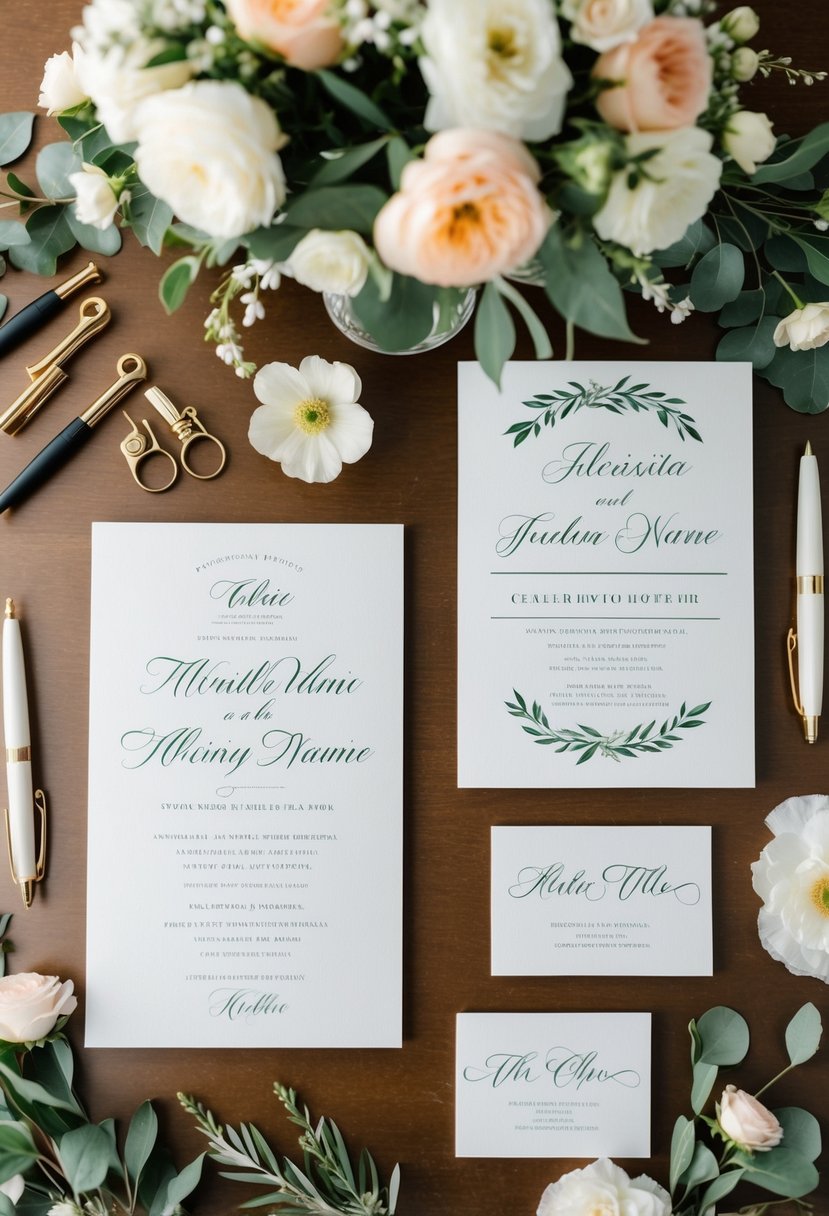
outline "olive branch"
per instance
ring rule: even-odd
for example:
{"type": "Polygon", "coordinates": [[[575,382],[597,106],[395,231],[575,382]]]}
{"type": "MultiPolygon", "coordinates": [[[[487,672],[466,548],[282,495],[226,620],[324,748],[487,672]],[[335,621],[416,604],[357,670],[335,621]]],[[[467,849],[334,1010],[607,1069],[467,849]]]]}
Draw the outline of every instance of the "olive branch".
{"type": "Polygon", "coordinates": [[[552,428],[555,423],[582,409],[603,409],[616,414],[623,414],[629,411],[655,413],[660,422],[667,428],[674,427],[682,442],[688,437],[703,442],[693,418],[679,408],[686,404],[682,399],[668,396],[662,391],[653,389],[646,383],[628,385],[630,376],[625,376],[613,387],[599,385],[591,379],[589,388],[575,381],[568,382],[572,391],[557,389],[551,394],[538,394],[522,403],[529,409],[535,411],[535,415],[512,424],[503,434],[514,436],[513,446],[517,447],[531,435],[538,437],[543,426],[552,428]]]}
{"type": "Polygon", "coordinates": [[[539,702],[533,701],[531,708],[523,696],[514,688],[515,702],[504,702],[511,716],[524,720],[523,730],[532,737],[534,742],[541,745],[556,745],[556,752],[581,752],[577,764],[585,763],[598,754],[620,763],[621,758],[635,758],[644,753],[657,753],[671,748],[683,738],[674,731],[692,729],[705,724],[702,715],[710,708],[711,702],[703,703],[689,709],[684,701],[678,713],[664,721],[657,730],[656,719],[647,724],[640,724],[629,731],[618,731],[605,735],[591,727],[580,724],[575,728],[552,728],[539,702]]]}

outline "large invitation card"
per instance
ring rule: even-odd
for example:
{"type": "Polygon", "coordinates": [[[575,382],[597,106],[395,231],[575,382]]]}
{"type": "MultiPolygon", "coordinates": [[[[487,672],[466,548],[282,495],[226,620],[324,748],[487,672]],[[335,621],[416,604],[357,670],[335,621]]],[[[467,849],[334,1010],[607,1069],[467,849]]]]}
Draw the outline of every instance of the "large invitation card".
{"type": "Polygon", "coordinates": [[[711,976],[712,972],[711,828],[707,827],[572,827],[492,827],[491,880],[491,959],[493,975],[711,976]]]}
{"type": "Polygon", "coordinates": [[[472,787],[737,787],[754,785],[751,403],[751,369],[749,364],[532,362],[507,365],[500,392],[475,363],[459,368],[458,785],[472,787]]]}
{"type": "Polygon", "coordinates": [[[525,1013],[521,1014],[459,1014],[457,1018],[456,1059],[456,1157],[645,1157],[650,1155],[650,1013],[593,1013],[565,1014],[525,1013]]]}
{"type": "Polygon", "coordinates": [[[401,1043],[402,529],[395,525],[94,524],[93,529],[87,939],[87,1045],[121,1047],[392,1047],[401,1043]]]}

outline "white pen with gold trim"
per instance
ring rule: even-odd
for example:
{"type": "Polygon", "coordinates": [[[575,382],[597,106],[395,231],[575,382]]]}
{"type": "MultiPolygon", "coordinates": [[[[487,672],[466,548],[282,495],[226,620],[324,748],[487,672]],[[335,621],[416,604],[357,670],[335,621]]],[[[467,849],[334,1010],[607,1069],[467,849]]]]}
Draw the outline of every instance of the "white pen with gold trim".
{"type": "Polygon", "coordinates": [[[796,610],[797,617],[796,636],[799,700],[798,708],[802,718],[805,738],[808,743],[815,743],[818,732],[818,720],[822,710],[824,638],[823,544],[820,487],[817,460],[812,451],[811,444],[807,442],[799,470],[797,518],[796,565],[797,587],[796,610]]]}
{"type": "MultiPolygon", "coordinates": [[[[36,806],[44,817],[45,808],[37,802],[33,788],[31,754],[31,742],[26,677],[21,632],[13,600],[6,599],[2,646],[2,679],[4,731],[8,796],[6,824],[12,878],[19,887],[26,907],[31,905],[35,883],[43,876],[43,840],[41,840],[41,855],[38,859],[35,835],[35,816],[36,806]]],[[[42,801],[42,791],[36,791],[42,801]]]]}

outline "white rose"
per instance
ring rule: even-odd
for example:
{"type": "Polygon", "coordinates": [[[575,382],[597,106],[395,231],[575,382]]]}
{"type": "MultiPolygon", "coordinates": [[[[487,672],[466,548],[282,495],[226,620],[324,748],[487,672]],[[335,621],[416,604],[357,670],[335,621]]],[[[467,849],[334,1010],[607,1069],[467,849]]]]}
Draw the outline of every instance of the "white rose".
{"type": "Polygon", "coordinates": [[[137,109],[135,119],[138,146],[135,154],[139,175],[150,191],[170,205],[180,219],[213,236],[235,238],[261,225],[268,225],[285,197],[285,177],[277,151],[285,141],[272,109],[237,83],[203,80],[146,100],[137,109]]]}
{"type": "Polygon", "coordinates": [[[780,347],[787,346],[794,351],[814,349],[824,346],[829,340],[829,302],[807,303],[780,321],[774,332],[773,339],[776,346],[780,347]]]}
{"type": "Polygon", "coordinates": [[[0,1039],[14,1043],[32,1042],[43,1038],[50,1033],[61,1016],[70,1014],[76,1007],[72,981],[61,982],[57,977],[40,975],[36,973],[21,973],[0,978],[0,1039]]]}
{"type": "Polygon", "coordinates": [[[574,42],[584,44],[598,52],[607,51],[623,43],[635,40],[638,30],[654,17],[651,0],[563,0],[561,7],[562,16],[572,22],[571,35],[574,42]]]}
{"type": "Polygon", "coordinates": [[[783,1140],[783,1129],[777,1118],[754,1096],[729,1084],[724,1091],[717,1109],[719,1126],[727,1137],[750,1152],[757,1151],[766,1152],[777,1146],[783,1140]]]}
{"type": "Polygon", "coordinates": [[[315,291],[351,296],[357,295],[365,284],[370,258],[370,251],[361,237],[354,231],[330,231],[313,229],[300,241],[287,260],[283,270],[299,282],[315,291]]]}
{"type": "Polygon", "coordinates": [[[52,56],[45,63],[38,101],[38,105],[50,114],[59,113],[79,105],[87,100],[87,94],[79,82],[76,69],[76,58],[81,48],[74,42],[72,54],[66,51],[52,56]]]}
{"type": "Polygon", "coordinates": [[[127,48],[115,45],[102,53],[84,50],[76,56],[76,68],[80,84],[94,103],[99,117],[113,141],[117,143],[130,142],[136,138],[135,111],[140,102],[150,96],[164,91],[178,88],[189,80],[193,73],[193,67],[186,59],[151,67],[145,66],[165,45],[161,42],[150,42],[140,37],[127,48]]]}
{"type": "Polygon", "coordinates": [[[737,43],[744,43],[756,36],[760,27],[760,21],[756,12],[750,6],[740,5],[722,18],[719,24],[722,30],[737,43]]]}
{"type": "Polygon", "coordinates": [[[758,163],[765,161],[775,149],[776,141],[770,120],[764,113],[740,110],[730,116],[722,136],[723,146],[748,176],[753,175],[756,171],[758,163]]]}
{"type": "Polygon", "coordinates": [[[667,132],[632,133],[626,137],[626,148],[631,158],[655,148],[655,153],[640,169],[638,183],[632,189],[628,183],[630,169],[626,168],[614,174],[605,204],[593,219],[595,230],[602,239],[615,241],[629,248],[637,256],[665,248],[681,238],[690,224],[704,214],[718,187],[722,164],[711,152],[712,136],[696,127],[686,127],[667,132]]]}
{"type": "Polygon", "coordinates": [[[523,139],[542,140],[560,131],[566,95],[573,81],[561,55],[560,32],[551,0],[431,0],[420,31],[426,54],[419,65],[430,94],[424,124],[431,132],[457,126],[490,129],[523,139]]]}
{"type": "Polygon", "coordinates": [[[670,1195],[651,1179],[643,1175],[631,1180],[625,1171],[607,1159],[599,1159],[586,1167],[566,1173],[555,1183],[548,1186],[542,1195],[537,1211],[537,1216],[572,1216],[591,1213],[624,1214],[624,1216],[670,1216],[672,1209],[670,1195]]]}
{"type": "Polygon", "coordinates": [[[113,189],[107,174],[99,167],[84,162],[83,170],[69,175],[69,180],[76,192],[75,211],[78,221],[102,230],[110,228],[119,204],[119,199],[113,189]]]}

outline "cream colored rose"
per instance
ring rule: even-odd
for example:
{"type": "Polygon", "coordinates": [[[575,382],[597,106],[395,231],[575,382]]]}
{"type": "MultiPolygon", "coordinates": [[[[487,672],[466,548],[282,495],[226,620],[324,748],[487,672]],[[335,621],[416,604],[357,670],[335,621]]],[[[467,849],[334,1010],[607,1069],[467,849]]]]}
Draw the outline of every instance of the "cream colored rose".
{"type": "Polygon", "coordinates": [[[599,93],[596,104],[601,117],[610,125],[620,130],[631,131],[667,130],[691,125],[706,107],[711,88],[713,68],[702,23],[694,18],[663,16],[650,22],[641,29],[635,41],[623,44],[599,57],[591,71],[596,80],[617,82],[599,93]]]}
{"type": "Polygon", "coordinates": [[[0,1039],[15,1043],[32,1042],[42,1039],[50,1033],[61,1016],[70,1014],[77,1006],[72,981],[61,982],[57,977],[40,975],[36,973],[21,973],[0,978],[0,1039]]]}
{"type": "Polygon", "coordinates": [[[571,36],[574,42],[585,44],[597,52],[607,51],[623,43],[634,40],[639,29],[654,18],[651,0],[563,0],[561,7],[562,16],[571,21],[571,36]]]}
{"type": "Polygon", "coordinates": [[[628,168],[614,174],[605,204],[593,219],[595,230],[602,239],[615,241],[629,248],[638,256],[665,248],[681,238],[690,224],[704,214],[718,187],[722,167],[719,159],[711,153],[712,136],[698,128],[691,127],[663,133],[635,133],[627,136],[625,143],[630,158],[652,151],[656,153],[642,165],[637,183],[631,188],[628,168]]]}
{"type": "Polygon", "coordinates": [[[722,1095],[718,1109],[718,1121],[721,1129],[732,1141],[751,1151],[768,1151],[779,1144],[783,1137],[783,1129],[776,1117],[753,1096],[729,1083],[722,1095]]]}
{"type": "Polygon", "coordinates": [[[819,302],[807,304],[797,309],[780,321],[774,332],[773,339],[776,346],[780,347],[787,346],[794,351],[815,349],[826,345],[829,340],[829,302],[819,302]]]}
{"type": "Polygon", "coordinates": [[[759,31],[760,21],[756,11],[749,6],[741,5],[724,16],[720,22],[721,29],[737,43],[744,43],[754,38],[759,31]]]}
{"type": "Polygon", "coordinates": [[[740,46],[732,53],[730,64],[730,73],[733,79],[744,84],[754,78],[759,68],[759,54],[747,46],[740,46]]]}
{"type": "Polygon", "coordinates": [[[180,219],[213,236],[234,238],[270,221],[285,197],[285,178],[277,150],[286,142],[271,108],[236,83],[205,80],[191,83],[183,88],[148,99],[138,109],[135,117],[138,145],[135,156],[140,177],[152,193],[168,203],[180,219]]]}
{"type": "Polygon", "coordinates": [[[104,230],[111,226],[118,208],[119,202],[106,173],[100,168],[91,164],[84,163],[83,170],[69,175],[69,180],[76,192],[75,213],[79,222],[104,230]]]}
{"type": "Polygon", "coordinates": [[[113,141],[117,143],[129,142],[136,138],[134,119],[136,108],[144,99],[158,93],[178,88],[191,78],[194,69],[186,59],[153,67],[145,66],[164,46],[163,42],[139,38],[127,46],[115,45],[102,53],[84,50],[76,55],[76,67],[79,83],[94,103],[99,117],[113,141]]]}
{"type": "Polygon", "coordinates": [[[769,157],[776,147],[776,138],[773,132],[772,124],[764,113],[739,110],[730,116],[722,136],[723,146],[748,176],[756,173],[757,165],[769,157]]]}
{"type": "Polygon", "coordinates": [[[341,27],[331,14],[332,6],[331,0],[227,0],[226,7],[240,34],[245,39],[259,42],[282,55],[290,65],[307,70],[313,70],[336,63],[344,49],[341,27]]]}
{"type": "Polygon", "coordinates": [[[375,249],[388,267],[425,282],[445,286],[465,287],[485,282],[528,261],[537,251],[553,218],[537,186],[540,176],[537,164],[522,143],[495,132],[458,129],[435,135],[426,146],[423,160],[409,162],[403,171],[400,191],[380,210],[374,225],[375,249]]]}
{"type": "Polygon", "coordinates": [[[623,1169],[608,1159],[600,1159],[583,1168],[571,1171],[546,1188],[542,1195],[537,1211],[537,1216],[671,1216],[672,1208],[670,1194],[645,1174],[631,1179],[623,1169]]]}
{"type": "Polygon", "coordinates": [[[361,237],[354,231],[330,231],[313,229],[300,241],[285,263],[283,269],[299,282],[315,291],[353,296],[359,293],[366,281],[370,259],[370,251],[361,237]]]}
{"type": "Polygon", "coordinates": [[[72,54],[66,51],[52,56],[46,61],[37,104],[51,114],[61,113],[82,103],[87,100],[87,95],[78,78],[76,67],[76,57],[80,52],[80,47],[74,42],[72,54]]]}
{"type": "Polygon", "coordinates": [[[439,131],[453,127],[480,127],[531,140],[543,140],[560,131],[565,100],[573,79],[562,58],[558,23],[551,0],[430,0],[420,32],[426,55],[419,62],[430,96],[424,123],[428,131],[439,131]]]}

